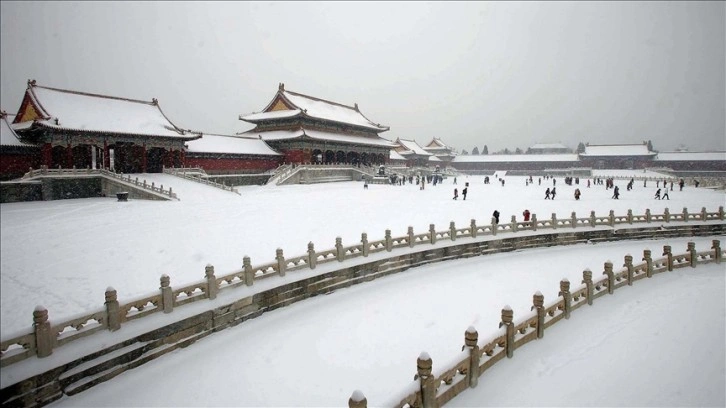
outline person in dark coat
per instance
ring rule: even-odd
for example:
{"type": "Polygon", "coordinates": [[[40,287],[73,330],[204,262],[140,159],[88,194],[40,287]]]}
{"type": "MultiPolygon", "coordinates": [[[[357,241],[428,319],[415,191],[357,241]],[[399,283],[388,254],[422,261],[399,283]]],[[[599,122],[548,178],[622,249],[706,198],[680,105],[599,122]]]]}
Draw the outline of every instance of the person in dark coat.
{"type": "Polygon", "coordinates": [[[660,200],[661,198],[661,190],[662,189],[658,188],[655,194],[654,198],[660,200]]]}
{"type": "Polygon", "coordinates": [[[548,187],[545,192],[545,199],[550,199],[550,190],[548,187]]]}
{"type": "Polygon", "coordinates": [[[619,199],[619,188],[620,187],[616,186],[614,188],[614,193],[612,197],[614,199],[619,199]]]}
{"type": "Polygon", "coordinates": [[[495,224],[499,224],[499,216],[500,214],[497,209],[493,213],[494,222],[495,224]]]}
{"type": "Polygon", "coordinates": [[[453,199],[456,200],[458,199],[458,190],[456,187],[454,190],[454,194],[453,199]]]}
{"type": "Polygon", "coordinates": [[[556,189],[553,187],[551,191],[551,199],[554,200],[556,193],[556,189]]]}
{"type": "Polygon", "coordinates": [[[576,200],[579,200],[581,193],[578,187],[574,192],[574,196],[576,200]]]}
{"type": "Polygon", "coordinates": [[[463,200],[466,200],[467,193],[468,191],[468,187],[465,187],[462,191],[463,200]]]}
{"type": "Polygon", "coordinates": [[[530,219],[531,212],[527,209],[525,209],[523,213],[524,221],[529,221],[530,219]]]}

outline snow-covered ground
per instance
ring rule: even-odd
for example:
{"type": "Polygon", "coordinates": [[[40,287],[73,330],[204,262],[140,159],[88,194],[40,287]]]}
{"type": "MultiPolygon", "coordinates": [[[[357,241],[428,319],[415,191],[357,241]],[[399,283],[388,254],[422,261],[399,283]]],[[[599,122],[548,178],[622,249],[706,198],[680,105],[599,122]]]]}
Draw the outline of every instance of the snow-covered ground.
{"type": "MultiPolygon", "coordinates": [[[[589,267],[600,277],[603,261],[612,260],[617,266],[626,253],[641,254],[646,247],[656,251],[666,243],[683,253],[689,240],[704,249],[712,242],[708,238],[680,239],[609,243],[526,250],[429,265],[311,299],[269,313],[213,335],[74,396],[61,399],[53,407],[192,407],[207,406],[264,407],[344,407],[353,390],[362,390],[370,407],[386,407],[400,401],[413,380],[418,355],[425,350],[431,357],[436,371],[460,356],[465,330],[472,324],[479,332],[480,344],[497,333],[501,308],[509,304],[517,318],[529,313],[533,294],[538,290],[544,294],[546,304],[556,301],[560,279],[568,278],[575,288],[582,278],[582,270],[589,267]]],[[[724,406],[726,309],[724,265],[716,264],[665,272],[623,288],[573,312],[571,318],[548,329],[543,339],[529,343],[480,377],[478,388],[465,391],[447,407],[513,406],[613,406],[691,407],[724,406]]]]}
{"type": "MultiPolygon", "coordinates": [[[[597,214],[643,212],[662,213],[666,206],[673,212],[717,209],[724,204],[724,193],[688,186],[681,193],[676,186],[668,201],[652,200],[656,187],[637,183],[633,192],[625,189],[626,181],[616,181],[621,191],[620,200],[611,200],[612,191],[602,186],[567,186],[559,177],[555,201],[544,200],[544,190],[552,185],[552,179],[526,186],[524,177],[506,176],[506,183],[483,184],[483,176],[463,177],[421,190],[416,186],[370,185],[366,191],[359,182],[296,186],[241,186],[241,196],[163,174],[142,174],[138,178],[173,187],[181,202],[117,201],[111,198],[0,204],[0,269],[2,273],[0,308],[3,337],[30,328],[32,310],[39,304],[47,307],[54,322],[102,307],[106,286],[117,288],[120,300],[156,292],[161,274],[170,274],[173,287],[201,280],[206,264],[214,264],[217,276],[241,269],[243,255],[250,255],[253,265],[273,261],[276,247],[283,248],[287,257],[303,255],[310,240],[319,251],[333,247],[338,235],[346,246],[359,241],[361,232],[367,232],[370,241],[382,238],[388,227],[394,236],[405,235],[408,226],[421,233],[432,223],[441,231],[453,220],[459,227],[476,218],[478,224],[488,223],[494,209],[500,210],[502,223],[528,209],[540,217],[597,214]],[[454,187],[460,190],[469,182],[468,200],[452,200],[454,187]],[[572,194],[579,187],[583,197],[577,202],[572,194]]],[[[649,241],[534,250],[432,265],[314,299],[267,314],[165,357],[60,403],[69,406],[221,406],[341,406],[356,387],[363,390],[372,406],[386,405],[414,377],[416,356],[425,349],[436,361],[446,361],[460,350],[464,329],[473,323],[484,337],[495,331],[503,303],[511,304],[517,315],[529,310],[533,291],[541,290],[550,302],[557,296],[559,278],[566,276],[579,283],[583,268],[599,269],[607,258],[619,263],[625,253],[640,254],[645,247],[659,250],[664,242],[649,241]],[[151,382],[150,378],[170,378],[169,386],[151,382]],[[423,285],[435,277],[443,278],[435,285],[423,285]],[[217,362],[202,369],[190,366],[217,362]],[[181,378],[188,371],[193,377],[181,378]]],[[[671,274],[680,281],[709,283],[702,285],[687,283],[692,299],[720,296],[723,307],[723,267],[705,267],[671,274]],[[703,294],[715,287],[716,295],[703,294]]],[[[692,336],[704,350],[712,350],[699,341],[715,341],[716,378],[723,378],[723,335],[724,310],[716,305],[699,310],[698,320],[712,335],[692,336]]],[[[566,331],[556,350],[574,334],[567,327],[546,334],[545,341],[553,340],[557,331],[566,331]]],[[[723,405],[723,388],[709,391],[714,405],[723,405]]],[[[567,326],[602,308],[593,307],[560,325],[567,326]]],[[[684,252],[686,239],[668,240],[676,252],[684,252]]],[[[710,238],[697,238],[697,249],[710,248],[710,238]]],[[[627,405],[650,405],[647,401],[624,397],[627,405]]],[[[694,405],[685,400],[670,399],[663,404],[694,405]]],[[[548,366],[541,371],[548,377],[556,370],[548,366]]],[[[555,398],[553,405],[568,405],[564,399],[555,398]]],[[[666,299],[677,289],[665,286],[666,299]]],[[[613,329],[603,335],[613,338],[620,330],[613,329]]],[[[520,349],[514,359],[498,365],[531,359],[518,358],[520,349]]],[[[593,405],[619,405],[602,400],[593,405]]]]}

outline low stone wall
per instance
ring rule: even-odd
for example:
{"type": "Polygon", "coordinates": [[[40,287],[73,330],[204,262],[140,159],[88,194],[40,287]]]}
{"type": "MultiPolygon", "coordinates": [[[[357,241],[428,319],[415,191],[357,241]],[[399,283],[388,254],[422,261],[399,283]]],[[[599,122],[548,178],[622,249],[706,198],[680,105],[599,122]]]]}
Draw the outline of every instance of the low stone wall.
{"type": "Polygon", "coordinates": [[[43,201],[43,185],[41,181],[27,181],[23,182],[19,181],[9,181],[7,182],[0,182],[0,203],[26,202],[29,201],[43,201]]]}
{"type": "MultiPolygon", "coordinates": [[[[267,312],[312,297],[430,263],[521,249],[581,243],[671,237],[720,235],[726,231],[726,223],[716,223],[658,226],[624,227],[617,229],[568,229],[531,235],[511,236],[480,241],[462,240],[443,247],[422,246],[408,253],[367,261],[344,265],[333,271],[302,279],[246,296],[240,291],[241,297],[234,301],[118,343],[101,350],[91,350],[84,356],[0,389],[0,402],[3,407],[26,407],[43,406],[65,395],[73,395],[174,350],[188,345],[210,334],[238,324],[267,312]]],[[[186,296],[181,298],[173,296],[168,277],[162,277],[160,294],[120,307],[115,290],[106,292],[106,303],[103,310],[68,323],[80,330],[90,326],[83,336],[99,330],[118,330],[122,321],[134,319],[151,312],[146,307],[170,313],[174,306],[201,299],[214,299],[222,283],[231,286],[245,285],[245,275],[215,278],[213,266],[206,269],[207,281],[172,291],[186,296]],[[136,312],[127,314],[132,309],[136,312]]],[[[65,326],[49,326],[47,310],[37,308],[34,314],[36,335],[19,340],[29,346],[27,353],[39,354],[51,353],[55,343],[64,342],[47,336],[65,330],[65,326]]],[[[340,245],[337,250],[316,254],[327,260],[329,252],[340,259],[344,254],[340,245]]],[[[284,275],[285,267],[273,272],[284,275]]],[[[392,241],[388,236],[385,244],[390,248],[392,241]]],[[[245,258],[245,270],[249,265],[249,258],[245,258]]],[[[290,261],[282,259],[282,266],[290,261]]],[[[272,267],[262,266],[265,271],[272,267]]],[[[2,370],[13,370],[12,366],[2,370]]]]}
{"type": "Polygon", "coordinates": [[[255,185],[265,185],[273,175],[271,174],[226,174],[224,175],[218,174],[216,175],[211,175],[206,178],[209,180],[220,184],[224,184],[230,186],[255,185]]]}

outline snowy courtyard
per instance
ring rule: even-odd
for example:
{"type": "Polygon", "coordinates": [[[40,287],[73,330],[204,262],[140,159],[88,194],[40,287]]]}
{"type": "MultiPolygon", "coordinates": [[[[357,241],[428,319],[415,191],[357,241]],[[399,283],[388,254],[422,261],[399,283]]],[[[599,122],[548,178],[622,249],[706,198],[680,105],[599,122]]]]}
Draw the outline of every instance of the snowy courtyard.
{"type": "MultiPolygon", "coordinates": [[[[567,185],[557,177],[555,200],[544,200],[544,189],[553,187],[552,179],[527,185],[524,177],[504,176],[504,186],[495,178],[487,185],[480,176],[449,178],[439,185],[370,185],[366,191],[358,181],[312,185],[239,187],[241,196],[163,174],[139,174],[140,178],[175,189],[181,201],[159,202],[105,198],[0,205],[3,337],[30,329],[32,312],[37,304],[48,308],[51,320],[58,321],[102,307],[107,286],[117,289],[120,301],[156,292],[161,274],[170,275],[172,287],[202,280],[206,264],[214,264],[217,277],[241,269],[243,255],[250,256],[254,265],[272,261],[278,247],[289,257],[304,254],[310,241],[320,250],[332,248],[338,236],[346,246],[359,241],[362,231],[372,240],[381,239],[388,228],[394,236],[404,236],[409,225],[419,234],[433,225],[444,231],[452,220],[461,227],[476,219],[478,224],[487,224],[496,209],[503,224],[527,209],[540,218],[577,216],[616,214],[672,211],[717,211],[724,203],[724,192],[687,186],[681,192],[676,184],[668,200],[654,200],[655,182],[636,182],[633,191],[626,191],[627,180],[616,180],[622,195],[616,201],[604,185],[567,185]],[[469,182],[467,199],[452,200],[454,187],[460,191],[469,182]],[[573,198],[575,187],[583,191],[580,201],[573,198]]],[[[533,292],[542,291],[547,304],[556,298],[561,277],[578,283],[586,267],[599,276],[604,261],[611,260],[618,268],[627,252],[637,260],[646,247],[658,256],[664,244],[672,245],[674,253],[684,253],[688,240],[704,251],[717,236],[534,249],[435,264],[318,297],[264,315],[194,344],[54,405],[63,406],[342,406],[355,388],[364,391],[371,407],[393,404],[413,379],[417,354],[427,350],[436,365],[459,355],[465,329],[472,324],[484,339],[496,333],[500,309],[508,303],[518,316],[529,312],[533,292]]],[[[575,313],[570,321],[558,325],[540,341],[527,346],[483,376],[479,387],[453,400],[451,406],[516,405],[586,405],[582,396],[597,395],[590,405],[710,406],[724,404],[724,266],[709,265],[660,275],[597,301],[593,307],[575,313]],[[661,381],[644,391],[641,381],[661,350],[677,375],[655,368],[661,381]],[[637,345],[651,357],[626,369],[637,345]],[[586,376],[592,387],[612,390],[606,380],[624,391],[595,394],[581,377],[586,376]],[[625,320],[634,322],[632,331],[617,328],[628,310],[639,310],[625,320]],[[708,365],[700,377],[692,374],[692,367],[708,365]],[[696,348],[687,343],[692,337],[707,342],[696,348]],[[521,390],[525,385],[536,399],[526,400],[521,390]],[[572,386],[555,394],[555,383],[572,386]],[[585,350],[567,346],[597,343],[585,350]],[[613,314],[620,316],[609,325],[603,322],[613,314]],[[634,379],[622,387],[622,375],[634,379]],[[665,383],[675,391],[661,392],[665,383]],[[584,360],[589,367],[574,366],[584,360]],[[653,350],[653,341],[664,346],[653,350]],[[705,300],[694,306],[693,298],[705,300]]]]}

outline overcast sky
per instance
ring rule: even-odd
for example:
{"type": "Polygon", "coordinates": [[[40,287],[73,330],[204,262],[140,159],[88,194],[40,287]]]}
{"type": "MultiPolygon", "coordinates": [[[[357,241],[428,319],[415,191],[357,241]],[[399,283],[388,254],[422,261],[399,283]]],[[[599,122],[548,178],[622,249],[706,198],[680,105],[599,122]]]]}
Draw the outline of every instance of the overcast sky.
{"type": "Polygon", "coordinates": [[[459,150],[525,148],[536,143],[562,143],[573,148],[580,142],[595,144],[652,142],[655,150],[670,151],[684,143],[691,151],[726,150],[726,8],[724,2],[491,2],[238,2],[0,2],[1,29],[1,108],[15,114],[29,79],[36,79],[39,85],[146,100],[157,97],[164,112],[179,127],[213,133],[233,134],[253,127],[238,120],[239,115],[261,111],[272,99],[280,82],[293,91],[349,105],[358,102],[361,112],[374,122],[391,127],[381,137],[413,139],[423,145],[436,136],[459,150]]]}

